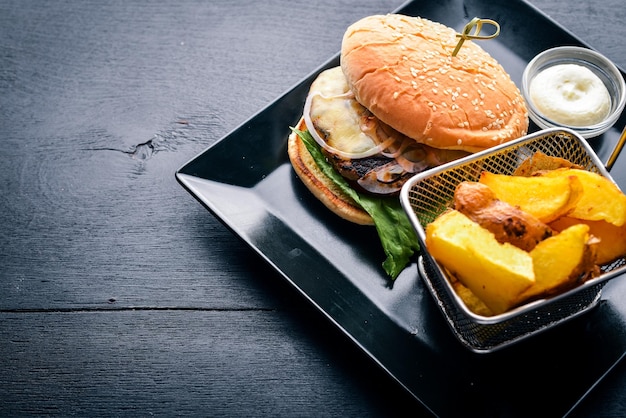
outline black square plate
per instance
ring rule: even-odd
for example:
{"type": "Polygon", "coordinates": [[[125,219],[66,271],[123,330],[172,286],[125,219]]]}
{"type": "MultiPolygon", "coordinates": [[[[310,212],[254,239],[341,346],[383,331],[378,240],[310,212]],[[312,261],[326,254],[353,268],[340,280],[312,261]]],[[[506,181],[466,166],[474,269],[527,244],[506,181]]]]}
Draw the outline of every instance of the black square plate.
{"type": "MultiPolygon", "coordinates": [[[[332,214],[308,192],[294,173],[287,158],[286,145],[289,129],[299,120],[310,83],[321,70],[339,64],[336,55],[304,80],[221,140],[179,169],[175,177],[189,192],[235,234],[252,248],[398,382],[437,415],[452,415],[460,406],[466,416],[533,416],[538,409],[546,416],[565,415],[626,353],[626,282],[617,279],[606,286],[599,306],[583,316],[507,349],[487,355],[471,353],[455,339],[419,276],[416,262],[409,266],[392,285],[380,267],[384,257],[374,229],[350,224],[332,214]]],[[[499,38],[480,44],[501,63],[519,86],[526,62],[545,49],[560,45],[586,45],[528,3],[520,0],[471,0],[463,1],[409,2],[399,9],[399,13],[420,16],[443,23],[460,31],[471,18],[476,16],[498,20],[502,29],[499,38]]],[[[611,129],[601,137],[592,140],[592,146],[602,161],[606,161],[617,141],[620,131],[611,129]]],[[[611,173],[617,182],[626,185],[626,175],[611,173]]],[[[625,126],[624,114],[615,126],[625,126]]]]}

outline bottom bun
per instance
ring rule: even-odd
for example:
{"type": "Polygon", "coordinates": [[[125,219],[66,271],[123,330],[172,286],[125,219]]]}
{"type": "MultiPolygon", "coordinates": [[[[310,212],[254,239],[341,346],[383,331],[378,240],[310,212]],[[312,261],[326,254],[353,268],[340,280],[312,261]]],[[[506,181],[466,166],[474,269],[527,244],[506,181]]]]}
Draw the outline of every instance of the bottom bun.
{"type": "MultiPolygon", "coordinates": [[[[306,147],[304,143],[296,133],[292,131],[288,140],[288,153],[290,161],[296,173],[305,185],[313,194],[318,199],[330,210],[342,218],[354,223],[364,225],[373,225],[373,221],[370,215],[364,210],[349,196],[342,191],[330,178],[326,176],[318,166],[306,147]]],[[[301,119],[297,128],[304,131],[306,127],[301,119]]]]}

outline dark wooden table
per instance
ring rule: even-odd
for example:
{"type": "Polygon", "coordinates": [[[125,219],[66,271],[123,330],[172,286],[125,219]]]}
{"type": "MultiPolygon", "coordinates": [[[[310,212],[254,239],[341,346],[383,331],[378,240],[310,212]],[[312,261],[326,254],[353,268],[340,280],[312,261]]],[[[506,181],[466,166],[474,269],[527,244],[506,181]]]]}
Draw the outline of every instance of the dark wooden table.
{"type": "MultiPolygon", "coordinates": [[[[346,25],[365,15],[390,11],[401,5],[402,1],[209,1],[189,0],[165,2],[136,1],[2,0],[0,10],[0,415],[113,416],[187,415],[220,416],[393,416],[409,410],[415,415],[425,415],[423,408],[208,212],[175,182],[176,169],[261,109],[338,51],[346,25]]],[[[566,0],[532,0],[534,5],[626,69],[626,9],[620,0],[595,0],[577,3],[566,0]]],[[[626,415],[626,366],[620,363],[575,409],[573,416],[619,417],[626,415]]]]}

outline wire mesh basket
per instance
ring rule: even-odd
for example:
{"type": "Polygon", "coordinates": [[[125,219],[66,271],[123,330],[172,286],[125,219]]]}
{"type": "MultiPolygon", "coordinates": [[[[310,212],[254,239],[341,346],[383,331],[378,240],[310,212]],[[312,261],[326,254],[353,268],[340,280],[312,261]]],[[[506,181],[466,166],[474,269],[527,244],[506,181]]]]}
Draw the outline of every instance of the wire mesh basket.
{"type": "Polygon", "coordinates": [[[425,227],[440,214],[451,207],[456,186],[463,181],[478,181],[482,172],[487,171],[498,174],[512,175],[522,162],[539,151],[549,156],[564,158],[589,171],[595,172],[613,181],[605,167],[585,140],[573,131],[561,128],[554,128],[541,131],[502,145],[461,159],[415,176],[405,184],[400,196],[401,202],[417,234],[422,249],[417,269],[455,335],[463,345],[475,352],[485,353],[494,351],[529,337],[585,313],[599,303],[602,289],[608,280],[626,272],[626,259],[621,258],[601,267],[600,275],[568,291],[552,297],[531,302],[501,314],[492,316],[479,315],[471,311],[454,291],[446,270],[436,262],[428,252],[425,243],[425,227]]]}

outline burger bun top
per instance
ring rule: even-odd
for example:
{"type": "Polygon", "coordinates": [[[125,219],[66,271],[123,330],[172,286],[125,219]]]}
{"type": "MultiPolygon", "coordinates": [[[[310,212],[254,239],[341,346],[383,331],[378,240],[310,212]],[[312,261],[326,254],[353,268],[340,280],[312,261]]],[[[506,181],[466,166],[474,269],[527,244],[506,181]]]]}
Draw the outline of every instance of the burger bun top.
{"type": "Polygon", "coordinates": [[[423,18],[392,14],[371,16],[361,19],[348,28],[343,38],[341,53],[341,66],[349,85],[357,100],[383,122],[419,142],[437,148],[476,152],[525,135],[528,129],[528,115],[525,102],[518,88],[501,65],[475,42],[466,39],[456,56],[451,56],[459,40],[455,30],[444,25],[423,18]]]}

